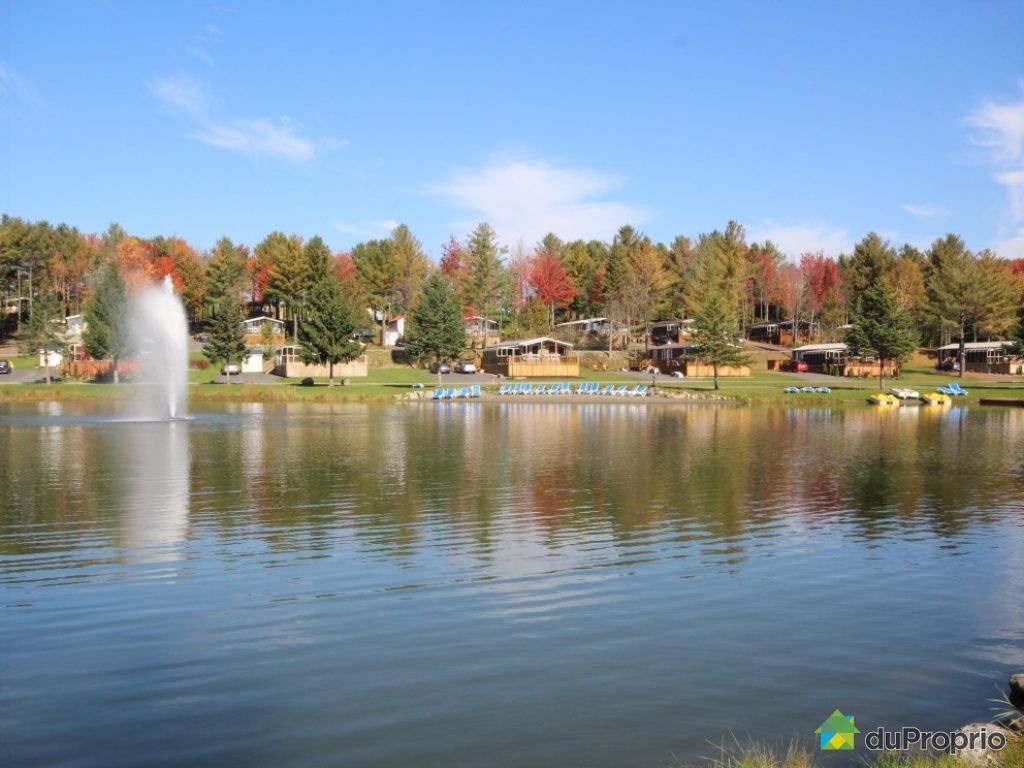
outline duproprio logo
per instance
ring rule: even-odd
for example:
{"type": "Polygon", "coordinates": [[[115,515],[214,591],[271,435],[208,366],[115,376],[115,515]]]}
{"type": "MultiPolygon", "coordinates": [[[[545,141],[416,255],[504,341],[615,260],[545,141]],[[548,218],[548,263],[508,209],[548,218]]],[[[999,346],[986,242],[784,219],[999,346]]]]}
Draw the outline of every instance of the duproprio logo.
{"type": "Polygon", "coordinates": [[[820,737],[819,744],[821,750],[853,750],[855,746],[855,735],[860,733],[854,723],[854,717],[845,715],[837,708],[829,718],[818,727],[815,732],[820,737]]]}

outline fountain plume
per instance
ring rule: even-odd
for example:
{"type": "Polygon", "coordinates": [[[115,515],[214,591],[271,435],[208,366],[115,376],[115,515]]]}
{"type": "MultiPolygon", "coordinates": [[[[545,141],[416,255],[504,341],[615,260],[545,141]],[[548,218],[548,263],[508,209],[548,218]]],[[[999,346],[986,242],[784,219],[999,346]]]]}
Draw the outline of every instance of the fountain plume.
{"type": "Polygon", "coordinates": [[[149,385],[146,389],[150,394],[146,407],[146,415],[156,418],[185,418],[187,405],[188,329],[185,311],[181,300],[175,291],[170,275],[164,277],[162,284],[144,289],[133,301],[132,310],[133,332],[143,371],[149,385]]]}

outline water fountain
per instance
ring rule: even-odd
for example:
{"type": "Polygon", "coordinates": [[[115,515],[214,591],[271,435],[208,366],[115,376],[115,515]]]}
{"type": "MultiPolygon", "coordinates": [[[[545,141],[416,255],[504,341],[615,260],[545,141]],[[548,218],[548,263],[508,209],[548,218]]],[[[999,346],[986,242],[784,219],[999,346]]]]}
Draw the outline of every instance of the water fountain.
{"type": "Polygon", "coordinates": [[[132,307],[132,324],[136,348],[149,385],[146,390],[149,394],[144,415],[153,418],[178,419],[186,417],[188,356],[188,326],[182,301],[175,292],[172,279],[168,274],[161,285],[146,288],[134,299],[132,307]]]}

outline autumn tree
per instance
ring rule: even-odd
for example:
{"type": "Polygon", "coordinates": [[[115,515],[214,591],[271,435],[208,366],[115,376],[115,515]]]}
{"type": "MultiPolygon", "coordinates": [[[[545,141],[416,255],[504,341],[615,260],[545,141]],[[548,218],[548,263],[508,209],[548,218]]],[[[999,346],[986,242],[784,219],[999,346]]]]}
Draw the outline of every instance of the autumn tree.
{"type": "MultiPolygon", "coordinates": [[[[750,281],[752,298],[762,321],[767,321],[769,316],[769,306],[778,289],[779,270],[786,258],[772,241],[769,240],[762,244],[755,243],[751,245],[747,256],[750,263],[750,281]]],[[[757,311],[753,315],[757,317],[757,311]]]]}
{"type": "Polygon", "coordinates": [[[311,273],[310,264],[304,251],[301,239],[298,235],[287,236],[279,231],[274,231],[256,246],[255,253],[257,259],[267,259],[272,264],[267,289],[274,300],[284,304],[286,318],[292,321],[293,338],[297,340],[302,306],[310,285],[311,273]]]}
{"type": "Polygon", "coordinates": [[[620,292],[629,310],[630,316],[640,322],[645,331],[650,320],[651,311],[662,299],[665,290],[669,284],[669,276],[664,268],[662,256],[649,238],[641,236],[627,251],[626,274],[625,281],[620,292]]]}
{"type": "MultiPolygon", "coordinates": [[[[461,303],[449,278],[439,273],[433,273],[425,279],[409,313],[407,324],[406,352],[416,359],[437,362],[447,362],[457,357],[466,346],[465,326],[462,320],[461,303]]],[[[437,371],[439,387],[441,383],[440,366],[437,371]]]]}
{"type": "Polygon", "coordinates": [[[967,250],[962,240],[956,235],[951,234],[934,242],[929,252],[931,274],[928,281],[929,311],[937,320],[941,327],[951,331],[957,339],[960,376],[964,376],[965,362],[965,346],[969,332],[976,338],[978,332],[1003,333],[1012,326],[1019,303],[1019,297],[1010,265],[987,252],[979,257],[967,250]]]}
{"type": "Polygon", "coordinates": [[[344,297],[340,283],[333,274],[328,274],[317,283],[309,293],[307,310],[300,334],[302,360],[308,363],[326,363],[329,367],[329,386],[334,386],[334,366],[354,359],[362,353],[361,345],[352,339],[355,326],[349,306],[344,297]]]}
{"type": "Polygon", "coordinates": [[[745,313],[746,284],[750,268],[748,262],[744,228],[735,221],[729,221],[725,230],[700,235],[687,287],[687,300],[691,310],[696,314],[700,313],[705,303],[713,297],[718,297],[723,303],[723,307],[728,316],[735,317],[739,325],[745,313]]]}
{"type": "Polygon", "coordinates": [[[575,295],[575,288],[571,279],[559,260],[557,253],[545,247],[542,243],[531,261],[529,281],[539,299],[548,307],[549,317],[548,327],[553,328],[555,319],[555,310],[567,307],[575,295]]]}
{"type": "Polygon", "coordinates": [[[392,302],[398,312],[408,310],[430,266],[429,260],[422,248],[422,244],[412,233],[406,224],[398,224],[391,233],[393,268],[392,302]]]}
{"type": "Polygon", "coordinates": [[[119,384],[119,362],[130,354],[132,345],[128,316],[128,292],[118,261],[110,260],[104,268],[85,306],[84,317],[86,327],[83,336],[86,353],[97,360],[110,359],[114,383],[119,384]]]}
{"type": "Polygon", "coordinates": [[[795,265],[791,263],[785,263],[778,272],[774,301],[782,311],[785,318],[791,322],[792,336],[791,346],[795,348],[797,343],[798,331],[803,314],[805,295],[804,273],[795,265]]]}
{"type": "Polygon", "coordinates": [[[886,281],[881,280],[862,292],[852,319],[852,327],[846,337],[846,343],[853,354],[860,356],[872,355],[879,359],[879,389],[884,390],[885,363],[890,360],[905,361],[917,346],[918,338],[909,313],[900,303],[895,291],[886,281]]]}
{"type": "Polygon", "coordinates": [[[389,240],[379,240],[375,239],[355,245],[350,253],[355,266],[358,280],[366,294],[371,306],[379,316],[380,324],[380,340],[383,345],[384,327],[389,319],[389,310],[394,298],[394,288],[396,276],[395,263],[393,256],[393,242],[389,240]]]}

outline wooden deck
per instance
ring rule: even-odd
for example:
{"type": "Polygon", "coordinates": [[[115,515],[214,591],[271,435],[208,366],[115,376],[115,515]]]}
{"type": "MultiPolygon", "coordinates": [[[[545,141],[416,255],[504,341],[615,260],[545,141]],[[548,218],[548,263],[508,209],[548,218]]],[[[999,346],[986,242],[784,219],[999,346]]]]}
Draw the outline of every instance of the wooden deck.
{"type": "Polygon", "coordinates": [[[983,405],[1005,406],[1014,407],[1024,407],[1024,399],[1020,398],[980,398],[979,402],[983,405]]]}

